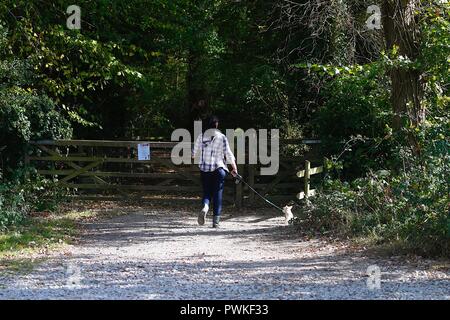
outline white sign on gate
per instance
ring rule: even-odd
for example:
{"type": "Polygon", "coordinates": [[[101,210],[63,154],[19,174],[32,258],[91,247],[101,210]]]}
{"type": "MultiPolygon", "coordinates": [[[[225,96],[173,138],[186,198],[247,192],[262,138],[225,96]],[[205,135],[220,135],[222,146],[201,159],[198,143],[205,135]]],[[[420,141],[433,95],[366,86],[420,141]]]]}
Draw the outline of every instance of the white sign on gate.
{"type": "Polygon", "coordinates": [[[138,144],[138,160],[144,160],[142,161],[149,160],[150,160],[150,145],[149,143],[145,143],[143,144],[138,144]]]}

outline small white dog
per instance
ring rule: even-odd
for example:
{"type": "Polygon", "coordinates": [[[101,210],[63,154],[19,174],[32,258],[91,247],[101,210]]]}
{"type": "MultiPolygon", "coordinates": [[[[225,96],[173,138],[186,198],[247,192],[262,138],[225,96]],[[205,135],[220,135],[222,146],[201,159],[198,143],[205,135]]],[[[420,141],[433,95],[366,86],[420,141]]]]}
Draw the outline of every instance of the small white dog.
{"type": "Polygon", "coordinates": [[[293,206],[289,206],[287,205],[283,207],[283,212],[285,216],[285,223],[288,224],[289,224],[289,221],[294,218],[292,211],[293,206]]]}

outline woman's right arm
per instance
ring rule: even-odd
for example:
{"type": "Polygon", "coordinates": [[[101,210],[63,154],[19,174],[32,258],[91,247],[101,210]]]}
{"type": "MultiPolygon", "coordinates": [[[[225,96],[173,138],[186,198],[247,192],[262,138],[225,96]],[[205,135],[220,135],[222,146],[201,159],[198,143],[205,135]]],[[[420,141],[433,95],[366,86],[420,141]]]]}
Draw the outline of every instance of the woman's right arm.
{"type": "Polygon", "coordinates": [[[228,141],[225,135],[224,137],[224,152],[227,163],[228,165],[229,163],[232,167],[232,172],[230,173],[234,176],[236,176],[237,173],[238,175],[238,169],[236,164],[236,160],[234,155],[231,149],[228,141]]]}
{"type": "Polygon", "coordinates": [[[196,140],[194,144],[194,146],[192,152],[192,158],[195,158],[201,148],[202,136],[203,135],[199,135],[196,140]]]}

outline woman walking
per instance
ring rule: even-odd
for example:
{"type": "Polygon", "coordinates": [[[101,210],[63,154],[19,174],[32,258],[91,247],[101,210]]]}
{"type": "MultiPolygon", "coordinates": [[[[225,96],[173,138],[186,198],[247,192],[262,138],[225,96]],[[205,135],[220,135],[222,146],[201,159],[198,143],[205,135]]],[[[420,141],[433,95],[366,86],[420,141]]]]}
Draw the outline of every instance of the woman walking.
{"type": "Polygon", "coordinates": [[[203,207],[198,216],[198,224],[203,226],[212,201],[213,207],[213,228],[219,228],[220,217],[222,208],[222,201],[225,178],[229,171],[227,165],[230,164],[232,168],[231,175],[236,176],[237,172],[237,168],[234,156],[230,148],[229,143],[225,135],[218,130],[219,120],[215,115],[208,118],[206,127],[202,134],[201,133],[194,144],[193,155],[194,158],[199,158],[199,167],[201,172],[201,176],[203,191],[202,203],[203,207]]]}

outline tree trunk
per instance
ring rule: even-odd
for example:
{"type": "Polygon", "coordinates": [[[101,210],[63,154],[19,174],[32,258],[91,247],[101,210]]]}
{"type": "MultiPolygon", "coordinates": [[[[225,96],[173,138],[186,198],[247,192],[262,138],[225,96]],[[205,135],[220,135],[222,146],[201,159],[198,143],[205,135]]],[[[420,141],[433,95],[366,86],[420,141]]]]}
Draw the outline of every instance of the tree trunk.
{"type": "MultiPolygon", "coordinates": [[[[382,9],[383,13],[383,21],[384,35],[388,52],[397,47],[398,49],[398,54],[408,58],[413,62],[420,54],[420,31],[416,19],[415,11],[419,8],[420,0],[384,0],[382,9]]],[[[415,127],[425,120],[425,109],[421,102],[423,95],[423,84],[420,70],[409,69],[402,67],[395,67],[390,70],[390,76],[392,84],[391,101],[394,113],[393,128],[397,132],[410,125],[415,127]]],[[[418,144],[410,134],[408,140],[416,152],[418,152],[418,144]]]]}

